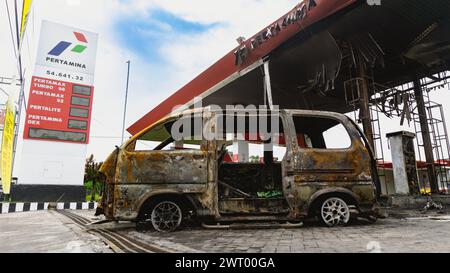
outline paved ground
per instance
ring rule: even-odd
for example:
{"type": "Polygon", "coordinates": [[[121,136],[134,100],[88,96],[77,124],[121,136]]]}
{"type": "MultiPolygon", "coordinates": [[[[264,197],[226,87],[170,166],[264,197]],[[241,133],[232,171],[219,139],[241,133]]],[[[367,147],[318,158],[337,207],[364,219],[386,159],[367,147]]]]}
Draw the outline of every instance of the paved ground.
{"type": "MultiPolygon", "coordinates": [[[[127,229],[122,232],[148,242],[180,252],[273,253],[279,252],[284,253],[332,253],[349,252],[353,253],[382,252],[450,252],[450,214],[440,215],[436,218],[431,218],[415,213],[404,212],[395,214],[405,219],[392,218],[381,220],[373,225],[359,224],[343,228],[325,228],[314,225],[309,225],[302,228],[293,229],[215,230],[206,230],[199,228],[189,228],[172,234],[162,234],[151,231],[137,231],[133,229],[127,229]]],[[[0,252],[111,252],[97,237],[84,232],[65,217],[50,211],[51,212],[35,212],[0,215],[0,252]]],[[[78,214],[94,220],[93,211],[79,211],[78,214]]]]}
{"type": "Polygon", "coordinates": [[[68,219],[51,211],[41,211],[39,212],[31,212],[8,214],[4,214],[0,215],[0,253],[86,253],[111,252],[107,246],[96,237],[83,232],[68,219]]]}
{"type": "Polygon", "coordinates": [[[155,242],[163,246],[173,247],[177,245],[184,248],[194,249],[201,252],[250,253],[340,253],[395,252],[450,252],[450,217],[446,216],[445,220],[417,219],[406,220],[392,219],[381,220],[373,225],[359,225],[341,228],[326,228],[314,226],[308,226],[296,229],[248,230],[240,230],[220,231],[197,229],[185,230],[170,234],[160,234],[153,232],[144,232],[128,231],[128,234],[147,240],[155,242]]]}

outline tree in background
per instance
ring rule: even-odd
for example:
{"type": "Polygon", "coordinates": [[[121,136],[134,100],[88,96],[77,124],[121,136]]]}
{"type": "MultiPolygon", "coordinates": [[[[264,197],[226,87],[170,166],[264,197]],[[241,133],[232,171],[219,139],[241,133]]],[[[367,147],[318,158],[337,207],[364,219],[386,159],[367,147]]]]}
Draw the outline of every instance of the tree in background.
{"type": "Polygon", "coordinates": [[[91,200],[89,201],[96,201],[95,199],[96,197],[98,184],[96,183],[101,181],[101,177],[99,171],[103,163],[99,163],[95,162],[94,154],[90,156],[90,157],[86,159],[85,169],[84,182],[88,189],[91,183],[92,187],[91,192],[91,200]]]}

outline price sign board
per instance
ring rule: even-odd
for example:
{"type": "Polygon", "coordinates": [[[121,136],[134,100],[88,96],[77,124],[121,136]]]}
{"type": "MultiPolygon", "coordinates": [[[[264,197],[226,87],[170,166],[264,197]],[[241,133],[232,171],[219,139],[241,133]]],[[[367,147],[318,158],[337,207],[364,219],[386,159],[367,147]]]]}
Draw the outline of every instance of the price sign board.
{"type": "Polygon", "coordinates": [[[49,141],[55,141],[79,143],[87,144],[89,141],[89,135],[92,107],[93,94],[94,90],[93,86],[88,86],[66,82],[37,77],[32,77],[31,90],[29,97],[27,116],[24,133],[24,139],[37,139],[49,141]]]}
{"type": "Polygon", "coordinates": [[[43,21],[34,76],[31,81],[29,99],[24,134],[24,139],[88,144],[93,100],[95,63],[98,35],[93,33],[54,23],[43,21]]]}

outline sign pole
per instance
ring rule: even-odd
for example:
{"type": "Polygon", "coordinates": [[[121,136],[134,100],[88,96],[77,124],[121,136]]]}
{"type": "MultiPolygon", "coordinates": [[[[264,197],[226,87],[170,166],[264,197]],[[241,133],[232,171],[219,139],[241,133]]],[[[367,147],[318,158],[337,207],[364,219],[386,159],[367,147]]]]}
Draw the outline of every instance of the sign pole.
{"type": "Polygon", "coordinates": [[[21,89],[19,94],[18,109],[16,113],[16,121],[14,137],[13,152],[12,172],[14,173],[14,167],[16,159],[17,144],[18,140],[18,135],[20,130],[20,126],[22,110],[22,104],[24,100],[24,96],[25,80],[22,76],[21,87],[21,89]]]}
{"type": "Polygon", "coordinates": [[[17,43],[18,57],[19,69],[19,73],[20,81],[22,81],[22,62],[20,48],[21,39],[20,38],[19,22],[18,13],[18,9],[17,2],[19,1],[14,1],[15,5],[15,15],[16,27],[17,43]]]}
{"type": "Polygon", "coordinates": [[[122,136],[122,144],[121,142],[122,146],[124,142],[125,128],[126,119],[127,109],[128,94],[129,88],[129,84],[130,68],[131,62],[130,60],[126,62],[128,65],[127,77],[126,90],[125,98],[124,111],[123,119],[122,136]]]}

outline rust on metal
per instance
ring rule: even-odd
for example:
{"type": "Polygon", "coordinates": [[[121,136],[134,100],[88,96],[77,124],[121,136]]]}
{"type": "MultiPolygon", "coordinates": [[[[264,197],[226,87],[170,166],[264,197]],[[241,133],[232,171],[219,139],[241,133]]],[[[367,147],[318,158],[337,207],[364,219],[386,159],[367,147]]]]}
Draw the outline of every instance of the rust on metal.
{"type": "MultiPolygon", "coordinates": [[[[286,154],[282,162],[275,163],[269,168],[264,164],[252,163],[220,162],[219,150],[220,146],[216,140],[202,140],[197,150],[187,149],[136,151],[136,142],[152,130],[180,118],[187,113],[199,113],[198,109],[171,116],[144,130],[119,149],[114,152],[103,165],[101,170],[106,188],[101,205],[107,218],[113,220],[137,221],[152,200],[167,199],[176,201],[192,210],[193,215],[218,221],[272,219],[300,220],[312,215],[314,205],[319,199],[329,195],[342,197],[351,203],[362,213],[372,213],[376,205],[376,197],[371,170],[371,157],[358,132],[350,121],[343,115],[325,112],[284,110],[280,114],[286,139],[286,154]],[[291,119],[296,115],[305,118],[329,118],[341,123],[347,130],[351,138],[351,147],[347,149],[307,149],[299,145],[295,126],[291,119]],[[269,189],[282,191],[282,196],[261,198],[255,193],[259,190],[269,189]]],[[[218,126],[212,121],[216,113],[210,112],[204,125],[214,132],[218,126]]],[[[204,108],[205,113],[212,110],[204,108]]]]}

